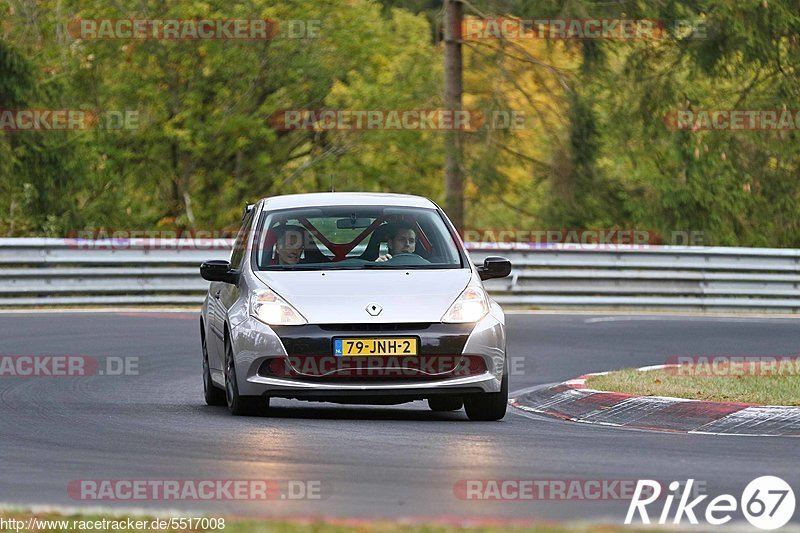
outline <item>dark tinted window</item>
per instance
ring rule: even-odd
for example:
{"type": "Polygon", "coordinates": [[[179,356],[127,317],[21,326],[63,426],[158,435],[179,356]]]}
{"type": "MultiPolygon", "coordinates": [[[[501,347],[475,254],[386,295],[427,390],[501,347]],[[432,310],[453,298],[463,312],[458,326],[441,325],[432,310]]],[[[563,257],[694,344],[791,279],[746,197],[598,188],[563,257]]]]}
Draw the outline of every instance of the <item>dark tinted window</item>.
{"type": "Polygon", "coordinates": [[[245,215],[242,225],[238,233],[231,256],[230,262],[233,269],[237,269],[241,268],[243,259],[246,251],[247,242],[254,216],[255,208],[245,215]]]}

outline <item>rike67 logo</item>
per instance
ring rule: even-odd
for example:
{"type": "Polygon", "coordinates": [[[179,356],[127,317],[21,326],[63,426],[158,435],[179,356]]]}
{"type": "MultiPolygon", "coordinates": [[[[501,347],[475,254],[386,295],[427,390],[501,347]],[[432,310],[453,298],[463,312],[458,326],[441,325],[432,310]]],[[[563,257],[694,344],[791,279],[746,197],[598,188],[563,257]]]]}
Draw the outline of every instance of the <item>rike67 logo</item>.
{"type": "MultiPolygon", "coordinates": [[[[657,523],[661,525],[667,524],[672,513],[674,500],[678,500],[672,521],[673,524],[680,524],[684,518],[691,524],[698,525],[698,514],[710,525],[722,525],[731,521],[738,508],[750,524],[762,530],[774,530],[784,526],[794,515],[796,502],[794,493],[789,484],[779,477],[771,476],[762,476],[751,481],[745,488],[738,502],[734,495],[724,494],[715,497],[705,504],[705,512],[701,514],[700,506],[709,495],[700,495],[690,501],[694,479],[688,479],[684,485],[675,480],[669,484],[669,492],[666,496],[657,523]]],[[[625,519],[625,524],[631,524],[637,513],[643,524],[651,524],[647,506],[657,501],[662,495],[662,485],[654,480],[639,480],[625,519]]],[[[651,512],[658,510],[650,508],[651,512]]]]}

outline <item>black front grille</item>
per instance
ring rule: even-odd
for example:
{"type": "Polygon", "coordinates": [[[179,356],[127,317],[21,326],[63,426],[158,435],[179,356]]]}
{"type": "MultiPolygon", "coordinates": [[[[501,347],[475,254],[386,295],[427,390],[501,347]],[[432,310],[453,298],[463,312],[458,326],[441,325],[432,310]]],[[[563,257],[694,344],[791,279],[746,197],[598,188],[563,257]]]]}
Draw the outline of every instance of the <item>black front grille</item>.
{"type": "Polygon", "coordinates": [[[377,324],[373,323],[365,324],[351,324],[325,324],[319,325],[319,328],[325,331],[339,332],[348,331],[397,331],[426,330],[432,325],[429,323],[395,323],[377,324]]]}

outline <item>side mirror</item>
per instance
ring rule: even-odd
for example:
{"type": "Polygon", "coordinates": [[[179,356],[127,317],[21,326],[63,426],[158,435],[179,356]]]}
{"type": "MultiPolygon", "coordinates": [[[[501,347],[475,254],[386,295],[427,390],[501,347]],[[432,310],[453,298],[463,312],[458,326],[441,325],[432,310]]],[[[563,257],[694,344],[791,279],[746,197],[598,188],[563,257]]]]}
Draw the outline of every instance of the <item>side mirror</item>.
{"type": "Polygon", "coordinates": [[[494,256],[490,256],[485,259],[483,266],[478,268],[478,270],[481,280],[506,277],[510,274],[512,266],[510,261],[506,258],[494,256]]]}
{"type": "Polygon", "coordinates": [[[219,282],[223,282],[235,285],[238,281],[239,277],[239,272],[231,269],[229,262],[224,260],[211,260],[202,263],[200,267],[200,273],[203,278],[208,281],[219,282]]]}

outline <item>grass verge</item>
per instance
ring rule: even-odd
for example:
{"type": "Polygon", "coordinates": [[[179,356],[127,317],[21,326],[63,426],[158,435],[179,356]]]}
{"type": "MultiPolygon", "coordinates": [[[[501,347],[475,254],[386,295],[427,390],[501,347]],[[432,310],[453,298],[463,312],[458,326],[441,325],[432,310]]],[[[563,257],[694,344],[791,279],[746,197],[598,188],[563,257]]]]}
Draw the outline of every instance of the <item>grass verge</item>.
{"type": "Polygon", "coordinates": [[[800,406],[800,359],[793,358],[779,361],[739,361],[717,362],[713,360],[692,364],[684,364],[657,370],[641,371],[634,369],[627,369],[611,372],[606,375],[589,377],[586,384],[587,388],[604,391],[611,391],[644,396],[664,396],[725,402],[739,402],[761,405],[775,405],[800,406]]]}

